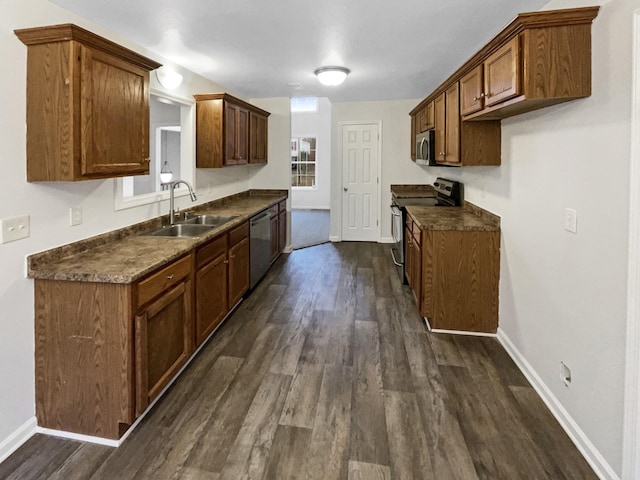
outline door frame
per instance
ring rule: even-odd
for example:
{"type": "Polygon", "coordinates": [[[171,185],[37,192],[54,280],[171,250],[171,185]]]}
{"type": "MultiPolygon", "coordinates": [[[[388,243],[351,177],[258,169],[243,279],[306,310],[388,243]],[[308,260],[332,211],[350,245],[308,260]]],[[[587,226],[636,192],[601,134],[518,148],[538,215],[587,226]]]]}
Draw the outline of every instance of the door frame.
{"type": "Polygon", "coordinates": [[[640,8],[634,12],[633,25],[633,67],[631,141],[630,170],[629,231],[627,289],[627,313],[625,394],[623,420],[624,429],[623,446],[623,467],[622,478],[629,480],[640,477],[640,310],[640,150],[640,8]]]}
{"type": "Polygon", "coordinates": [[[339,191],[340,197],[339,206],[340,218],[339,231],[340,233],[338,241],[342,241],[343,233],[343,197],[344,175],[344,165],[343,150],[344,144],[343,127],[353,125],[376,125],[378,130],[378,137],[377,141],[378,147],[377,172],[377,200],[376,204],[377,222],[376,228],[377,242],[380,242],[381,237],[380,233],[381,221],[381,187],[382,183],[381,179],[382,169],[382,120],[374,120],[370,121],[342,121],[338,122],[340,134],[340,151],[339,155],[340,161],[340,174],[339,191]]]}

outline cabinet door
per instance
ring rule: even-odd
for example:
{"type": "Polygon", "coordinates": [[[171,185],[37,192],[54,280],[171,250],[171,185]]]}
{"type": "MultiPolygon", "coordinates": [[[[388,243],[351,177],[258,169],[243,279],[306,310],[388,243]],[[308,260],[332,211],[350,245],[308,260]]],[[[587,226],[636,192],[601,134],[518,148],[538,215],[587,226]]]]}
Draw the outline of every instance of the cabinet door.
{"type": "Polygon", "coordinates": [[[228,255],[229,279],[228,278],[229,292],[229,308],[233,307],[242,297],[247,291],[249,287],[249,240],[246,236],[238,243],[230,247],[228,255]]]}
{"type": "Polygon", "coordinates": [[[444,162],[446,153],[446,145],[445,130],[446,126],[445,107],[445,94],[443,93],[437,97],[434,101],[435,138],[435,160],[438,162],[444,162]]]}
{"type": "Polygon", "coordinates": [[[421,123],[420,128],[420,132],[422,133],[430,129],[434,128],[434,107],[433,102],[429,102],[422,110],[420,119],[421,123]]]}
{"type": "Polygon", "coordinates": [[[411,230],[408,224],[405,228],[404,239],[405,261],[405,273],[406,279],[410,287],[413,289],[413,260],[412,262],[413,254],[413,248],[411,230]]]}
{"type": "Polygon", "coordinates": [[[144,70],[110,55],[85,47],[81,47],[81,103],[80,107],[81,163],[81,176],[89,178],[111,177],[149,173],[149,99],[148,73],[144,70]]]}
{"type": "Polygon", "coordinates": [[[199,346],[223,319],[228,311],[228,290],[227,253],[226,251],[220,255],[209,263],[204,266],[196,272],[196,345],[199,346]]]}
{"type": "Polygon", "coordinates": [[[412,280],[412,289],[415,301],[420,312],[422,308],[421,303],[422,281],[422,261],[421,248],[420,244],[413,239],[412,242],[411,268],[412,280]]]}
{"type": "Polygon", "coordinates": [[[192,319],[191,314],[191,281],[186,281],[177,285],[148,306],[135,317],[135,355],[136,385],[136,416],[140,415],[176,374],[188,358],[191,352],[192,319]]]}
{"type": "Polygon", "coordinates": [[[287,216],[286,210],[279,212],[278,219],[278,253],[282,252],[286,245],[287,216]]]}
{"type": "Polygon", "coordinates": [[[249,110],[238,106],[237,113],[237,126],[236,130],[237,134],[236,143],[236,160],[238,164],[245,164],[248,162],[249,154],[249,110]]]}
{"type": "Polygon", "coordinates": [[[271,213],[270,223],[271,237],[271,261],[275,260],[278,255],[279,251],[278,238],[279,229],[278,224],[278,213],[271,213]]]}
{"type": "Polygon", "coordinates": [[[410,117],[411,125],[411,136],[410,140],[411,150],[410,148],[412,162],[416,160],[416,135],[419,130],[419,126],[416,125],[419,121],[418,113],[410,117]]]}
{"type": "Polygon", "coordinates": [[[237,160],[237,148],[238,124],[239,108],[235,105],[225,102],[224,107],[224,138],[225,152],[224,161],[225,165],[234,165],[239,163],[237,160]]]}
{"type": "Polygon", "coordinates": [[[460,101],[461,105],[460,109],[462,116],[477,112],[482,109],[484,105],[483,98],[484,97],[483,90],[483,66],[479,65],[466,75],[460,79],[460,101]]]}
{"type": "Polygon", "coordinates": [[[485,106],[491,106],[518,95],[521,93],[521,76],[519,46],[519,38],[517,35],[484,61],[484,78],[485,106]]]}
{"type": "Polygon", "coordinates": [[[268,138],[268,117],[266,117],[257,113],[251,112],[250,115],[250,124],[249,129],[250,135],[250,148],[249,163],[256,164],[267,164],[268,138]]]}
{"type": "Polygon", "coordinates": [[[445,94],[445,154],[444,159],[447,164],[460,163],[460,117],[459,84],[457,83],[446,90],[445,94]]]}

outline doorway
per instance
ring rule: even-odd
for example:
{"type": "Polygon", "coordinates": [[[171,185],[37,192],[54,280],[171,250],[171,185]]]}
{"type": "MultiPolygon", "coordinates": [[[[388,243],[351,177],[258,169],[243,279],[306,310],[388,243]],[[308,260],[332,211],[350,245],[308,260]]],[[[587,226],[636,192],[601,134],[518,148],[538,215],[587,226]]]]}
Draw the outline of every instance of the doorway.
{"type": "Polygon", "coordinates": [[[328,98],[291,98],[291,159],[290,163],[291,173],[291,244],[293,249],[297,249],[329,242],[331,176],[330,172],[331,160],[331,105],[328,98]]]}
{"type": "Polygon", "coordinates": [[[379,180],[380,162],[380,123],[343,123],[341,128],[342,132],[342,166],[343,170],[342,181],[342,241],[365,241],[376,242],[379,238],[379,192],[380,184],[379,180]]]}

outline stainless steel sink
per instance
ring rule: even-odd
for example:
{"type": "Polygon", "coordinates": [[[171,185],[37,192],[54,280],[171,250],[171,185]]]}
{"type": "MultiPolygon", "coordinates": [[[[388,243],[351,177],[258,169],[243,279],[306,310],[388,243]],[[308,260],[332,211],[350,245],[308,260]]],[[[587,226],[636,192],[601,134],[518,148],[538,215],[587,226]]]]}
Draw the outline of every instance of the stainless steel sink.
{"type": "Polygon", "coordinates": [[[209,225],[197,224],[173,224],[175,225],[170,225],[146,234],[144,235],[151,236],[178,237],[195,237],[201,235],[215,227],[209,225]]]}
{"type": "Polygon", "coordinates": [[[222,225],[238,217],[236,216],[228,216],[208,215],[205,214],[192,217],[181,222],[181,224],[188,225],[204,225],[213,227],[217,227],[222,225]]]}

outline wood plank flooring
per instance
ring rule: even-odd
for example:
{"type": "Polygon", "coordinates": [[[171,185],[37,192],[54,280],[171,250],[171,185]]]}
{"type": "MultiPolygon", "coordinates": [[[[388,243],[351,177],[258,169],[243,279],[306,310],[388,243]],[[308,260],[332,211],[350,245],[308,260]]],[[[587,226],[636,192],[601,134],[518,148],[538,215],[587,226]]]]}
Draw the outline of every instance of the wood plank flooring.
{"type": "Polygon", "coordinates": [[[0,479],[165,479],[169,480],[308,479],[328,480],[491,479],[596,479],[593,472],[496,339],[430,334],[418,314],[407,287],[402,285],[393,271],[387,245],[364,243],[339,243],[306,248],[281,257],[258,286],[223,325],[179,379],[119,449],[38,435],[34,436],[0,466],[0,479]]]}

